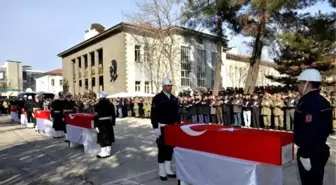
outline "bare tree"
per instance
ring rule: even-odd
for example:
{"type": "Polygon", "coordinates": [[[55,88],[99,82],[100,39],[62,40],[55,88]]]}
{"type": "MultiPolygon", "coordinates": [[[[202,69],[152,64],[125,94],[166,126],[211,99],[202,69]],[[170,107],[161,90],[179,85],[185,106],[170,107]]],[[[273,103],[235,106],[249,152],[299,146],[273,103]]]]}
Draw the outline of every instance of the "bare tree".
{"type": "Polygon", "coordinates": [[[178,4],[176,0],[140,0],[136,3],[138,11],[132,14],[126,16],[128,20],[135,25],[141,27],[143,31],[138,30],[132,34],[136,41],[144,46],[145,50],[143,53],[143,68],[146,72],[147,77],[150,79],[153,92],[153,85],[158,91],[162,78],[166,77],[170,77],[174,85],[176,82],[176,67],[177,57],[180,51],[179,45],[174,30],[175,26],[178,24],[179,18],[177,10],[177,6],[178,4]]]}

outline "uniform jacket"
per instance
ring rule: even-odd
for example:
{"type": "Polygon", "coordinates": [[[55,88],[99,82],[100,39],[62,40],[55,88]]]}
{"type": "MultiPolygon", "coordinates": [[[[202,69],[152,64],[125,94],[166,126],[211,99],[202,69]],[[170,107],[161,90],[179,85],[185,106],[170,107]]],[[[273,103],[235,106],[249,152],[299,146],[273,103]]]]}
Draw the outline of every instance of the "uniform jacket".
{"type": "Polygon", "coordinates": [[[273,108],[274,106],[273,112],[274,116],[279,116],[284,115],[283,108],[285,106],[283,101],[281,100],[277,100],[273,101],[273,108]]]}

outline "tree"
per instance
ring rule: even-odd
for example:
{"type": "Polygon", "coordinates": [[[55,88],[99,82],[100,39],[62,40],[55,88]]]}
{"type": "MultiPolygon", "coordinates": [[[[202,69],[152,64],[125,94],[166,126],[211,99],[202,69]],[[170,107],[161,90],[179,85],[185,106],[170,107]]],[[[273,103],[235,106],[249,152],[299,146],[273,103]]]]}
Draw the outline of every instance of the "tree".
{"type": "Polygon", "coordinates": [[[176,83],[176,69],[175,69],[177,58],[180,52],[180,48],[173,31],[174,26],[178,25],[179,18],[178,13],[176,10],[178,3],[176,0],[147,0],[143,1],[141,0],[136,3],[138,11],[130,15],[126,15],[129,21],[134,24],[143,28],[142,30],[138,30],[132,34],[136,41],[142,44],[146,51],[141,58],[147,62],[143,66],[151,80],[152,91],[154,85],[157,91],[161,85],[161,80],[165,77],[170,77],[173,84],[176,83]]]}
{"type": "Polygon", "coordinates": [[[222,60],[222,56],[223,48],[227,49],[227,43],[226,38],[223,32],[223,23],[232,29],[237,31],[241,29],[236,18],[238,12],[241,8],[248,0],[233,0],[229,1],[221,0],[189,0],[184,4],[182,12],[183,12],[183,18],[181,22],[194,29],[198,27],[201,28],[205,28],[216,34],[218,38],[217,45],[217,60],[215,70],[214,81],[213,94],[217,96],[220,88],[221,74],[222,60]]]}
{"type": "Polygon", "coordinates": [[[335,75],[335,70],[336,44],[336,39],[335,35],[336,31],[336,13],[322,14],[320,13],[316,15],[304,14],[296,15],[296,21],[290,24],[286,25],[286,28],[292,31],[276,35],[278,39],[279,52],[275,61],[277,64],[276,68],[282,76],[281,77],[267,76],[272,80],[285,84],[292,85],[296,85],[297,77],[305,68],[315,68],[322,72],[322,76],[335,75]]]}

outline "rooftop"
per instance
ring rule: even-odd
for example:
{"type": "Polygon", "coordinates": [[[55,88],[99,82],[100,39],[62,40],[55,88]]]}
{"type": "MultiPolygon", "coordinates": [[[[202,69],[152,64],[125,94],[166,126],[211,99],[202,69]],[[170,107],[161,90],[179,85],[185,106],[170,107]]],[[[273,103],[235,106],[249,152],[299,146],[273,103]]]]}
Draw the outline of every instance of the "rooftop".
{"type": "MultiPolygon", "coordinates": [[[[150,27],[132,24],[122,22],[118,24],[108,29],[107,29],[99,34],[76,45],[58,54],[59,57],[64,57],[70,55],[70,54],[90,45],[100,41],[110,36],[111,34],[125,30],[125,28],[133,28],[145,30],[149,31],[153,31],[155,28],[154,29],[150,27]]],[[[194,36],[198,34],[211,39],[217,39],[217,37],[211,34],[209,34],[197,31],[191,29],[178,26],[175,26],[161,30],[164,31],[168,29],[185,32],[189,32],[194,34],[194,36]]]]}
{"type": "Polygon", "coordinates": [[[62,75],[62,69],[54,69],[56,70],[52,70],[45,73],[47,75],[62,75]]]}

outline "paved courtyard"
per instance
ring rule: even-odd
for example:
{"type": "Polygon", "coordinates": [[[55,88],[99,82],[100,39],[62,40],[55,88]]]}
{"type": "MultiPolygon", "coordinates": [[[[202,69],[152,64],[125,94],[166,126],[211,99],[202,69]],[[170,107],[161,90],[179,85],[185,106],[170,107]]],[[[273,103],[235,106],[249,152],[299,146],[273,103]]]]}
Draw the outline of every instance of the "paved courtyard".
{"type": "MultiPolygon", "coordinates": [[[[14,123],[9,123],[9,117],[0,117],[0,184],[7,185],[45,185],[49,184],[62,185],[79,185],[83,184],[94,185],[176,185],[177,181],[171,178],[166,182],[160,181],[157,176],[157,163],[156,157],[157,151],[154,141],[154,137],[149,120],[129,118],[116,121],[118,122],[115,130],[117,142],[113,145],[112,150],[113,156],[107,159],[99,160],[93,155],[85,155],[82,147],[69,148],[67,144],[61,139],[56,139],[48,138],[32,130],[14,123]]],[[[330,138],[329,143],[332,149],[331,157],[326,168],[325,185],[335,185],[336,143],[336,138],[330,138]]],[[[294,161],[284,167],[285,179],[285,185],[300,185],[298,180],[297,163],[294,161]]]]}

